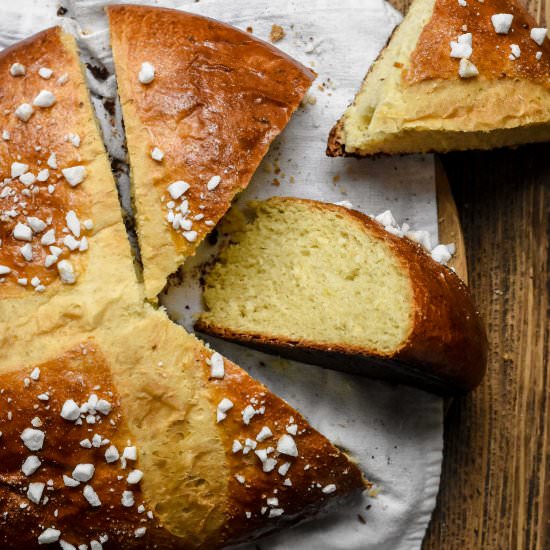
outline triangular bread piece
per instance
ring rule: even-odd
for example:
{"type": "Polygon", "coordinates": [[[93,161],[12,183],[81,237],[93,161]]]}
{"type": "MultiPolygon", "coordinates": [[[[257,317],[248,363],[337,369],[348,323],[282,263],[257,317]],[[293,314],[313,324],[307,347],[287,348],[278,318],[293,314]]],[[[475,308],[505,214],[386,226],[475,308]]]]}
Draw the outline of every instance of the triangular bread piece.
{"type": "Polygon", "coordinates": [[[0,407],[7,413],[0,416],[0,506],[0,547],[38,549],[41,542],[62,540],[75,546],[108,540],[112,548],[216,548],[252,539],[309,517],[330,502],[359,493],[367,487],[358,468],[291,407],[235,365],[209,350],[160,312],[148,309],[124,323],[61,339],[30,339],[0,353],[0,407]]]}
{"type": "Polygon", "coordinates": [[[304,362],[414,385],[442,393],[460,393],[470,390],[481,381],[486,368],[487,346],[485,330],[466,287],[451,269],[438,263],[416,242],[390,233],[380,224],[362,213],[340,206],[308,200],[276,197],[253,204],[255,217],[248,225],[230,234],[230,244],[223,249],[217,262],[204,277],[204,300],[206,309],[196,324],[197,330],[304,362]]]}
{"type": "Polygon", "coordinates": [[[545,29],[540,27],[518,0],[479,1],[475,0],[415,0],[406,16],[368,73],[354,101],[331,132],[327,152],[331,156],[366,156],[388,154],[494,148],[550,140],[550,44],[545,29]]]}
{"type": "Polygon", "coordinates": [[[69,550],[82,544],[90,548],[217,548],[236,541],[247,540],[305,518],[327,504],[365,488],[359,468],[312,428],[296,411],[233,364],[213,352],[144,301],[133,266],[114,183],[90,103],[74,40],[54,27],[0,53],[0,68],[5,92],[0,98],[4,134],[0,146],[0,172],[8,176],[1,185],[2,231],[0,265],[5,267],[0,285],[0,547],[4,549],[37,549],[53,543],[69,550]],[[74,280],[61,281],[56,265],[64,259],[71,263],[74,280]],[[20,105],[36,103],[27,121],[14,114],[20,105]],[[55,228],[55,244],[41,242],[50,228],[55,228]],[[50,246],[61,248],[58,259],[47,268],[45,258],[58,252],[50,246]],[[11,172],[14,162],[28,165],[20,176],[11,172]],[[26,260],[20,249],[28,243],[33,255],[26,260]],[[87,247],[71,250],[74,240],[82,243],[86,236],[87,247]],[[18,222],[31,228],[13,235],[18,222]],[[55,152],[56,168],[48,161],[55,152]],[[79,165],[85,170],[64,171],[79,165]]]}
{"type": "Polygon", "coordinates": [[[0,274],[0,347],[9,347],[25,332],[55,336],[60,332],[94,325],[107,317],[114,304],[136,307],[141,303],[142,292],[137,284],[128,239],[122,223],[117,191],[91,105],[74,38],[54,27],[0,52],[0,71],[4,93],[0,94],[0,274]]]}
{"type": "Polygon", "coordinates": [[[112,44],[131,167],[134,203],[147,298],[153,300],[166,284],[166,279],[190,256],[227,210],[235,194],[245,188],[272,141],[283,129],[313,80],[312,72],[270,45],[223,23],[181,11],[141,6],[114,6],[108,8],[112,44]]]}

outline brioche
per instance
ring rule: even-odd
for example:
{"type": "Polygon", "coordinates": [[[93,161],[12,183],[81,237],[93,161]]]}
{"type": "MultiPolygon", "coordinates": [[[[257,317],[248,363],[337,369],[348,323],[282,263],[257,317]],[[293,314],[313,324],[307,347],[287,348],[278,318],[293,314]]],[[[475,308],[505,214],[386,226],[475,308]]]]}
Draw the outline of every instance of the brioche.
{"type": "Polygon", "coordinates": [[[153,301],[166,284],[166,279],[190,256],[227,210],[235,194],[245,188],[272,141],[283,129],[313,80],[313,73],[270,45],[223,23],[185,12],[142,6],[113,6],[108,8],[113,53],[128,145],[138,235],[143,265],[145,292],[148,299],[153,301]]]}
{"type": "Polygon", "coordinates": [[[523,6],[517,0],[499,0],[488,2],[462,2],[455,0],[415,0],[404,20],[395,31],[388,44],[370,70],[353,102],[333,129],[329,137],[327,153],[332,156],[356,156],[494,148],[550,140],[550,46],[545,29],[539,27],[523,6]]]}
{"type": "Polygon", "coordinates": [[[74,39],[54,27],[0,53],[2,127],[6,130],[0,143],[0,169],[4,175],[1,189],[10,189],[0,200],[2,223],[0,302],[0,545],[1,549],[27,550],[51,544],[70,550],[83,544],[94,550],[146,548],[216,548],[250,539],[306,518],[327,505],[362,491],[367,486],[358,467],[308,424],[299,413],[245,373],[144,302],[121,217],[115,185],[93,115],[74,39]],[[14,162],[27,165],[22,174],[12,172],[14,162]],[[27,243],[32,253],[28,260],[19,249],[27,243]],[[53,228],[53,244],[41,240],[53,228]],[[35,103],[31,115],[19,105],[35,103]],[[48,165],[49,173],[37,176],[48,165]]]}
{"type": "Polygon", "coordinates": [[[487,347],[485,331],[465,286],[452,270],[435,262],[418,243],[391,234],[368,216],[340,206],[293,198],[273,198],[254,204],[254,220],[229,235],[230,241],[204,279],[204,310],[194,327],[199,331],[306,362],[410,384],[442,393],[460,393],[470,390],[480,382],[485,370],[487,347]]]}

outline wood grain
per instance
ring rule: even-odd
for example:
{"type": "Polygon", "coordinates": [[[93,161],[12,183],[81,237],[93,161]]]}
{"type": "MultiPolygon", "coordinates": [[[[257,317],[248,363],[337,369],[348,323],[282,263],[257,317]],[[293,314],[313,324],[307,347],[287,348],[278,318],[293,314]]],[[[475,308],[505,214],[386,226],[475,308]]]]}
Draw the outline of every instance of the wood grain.
{"type": "MultiPolygon", "coordinates": [[[[516,150],[448,154],[440,158],[450,182],[462,224],[469,268],[470,287],[487,324],[491,349],[487,377],[479,389],[469,396],[454,401],[446,418],[444,463],[438,502],[422,550],[550,550],[550,365],[550,332],[548,318],[550,307],[550,259],[548,251],[550,239],[550,160],[547,144],[521,147],[516,150]]],[[[526,4],[539,23],[544,24],[545,0],[532,0],[526,4]]],[[[393,0],[394,6],[403,11],[409,6],[408,0],[393,0]]],[[[550,0],[546,0],[547,8],[550,12],[550,0]]]]}

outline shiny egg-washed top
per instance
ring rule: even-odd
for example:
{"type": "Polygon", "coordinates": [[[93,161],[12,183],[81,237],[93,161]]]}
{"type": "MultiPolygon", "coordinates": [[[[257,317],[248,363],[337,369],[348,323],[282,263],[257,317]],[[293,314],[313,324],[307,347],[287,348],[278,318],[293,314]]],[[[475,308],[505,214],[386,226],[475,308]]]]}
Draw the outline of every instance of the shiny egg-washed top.
{"type": "Polygon", "coordinates": [[[530,36],[530,30],[538,26],[532,16],[516,0],[467,0],[466,5],[462,7],[457,0],[436,0],[431,19],[422,30],[415,49],[411,55],[410,65],[404,76],[404,82],[409,85],[432,79],[460,79],[458,71],[459,59],[450,57],[450,41],[456,41],[458,36],[467,33],[472,33],[472,53],[470,60],[477,68],[481,78],[489,79],[516,78],[533,80],[545,85],[550,86],[550,42],[547,37],[541,47],[530,36]],[[497,34],[491,21],[491,15],[502,14],[513,14],[513,21],[508,34],[497,34]],[[512,43],[518,45],[521,53],[518,59],[510,59],[512,43]],[[538,52],[542,52],[540,59],[536,58],[538,52]]]}

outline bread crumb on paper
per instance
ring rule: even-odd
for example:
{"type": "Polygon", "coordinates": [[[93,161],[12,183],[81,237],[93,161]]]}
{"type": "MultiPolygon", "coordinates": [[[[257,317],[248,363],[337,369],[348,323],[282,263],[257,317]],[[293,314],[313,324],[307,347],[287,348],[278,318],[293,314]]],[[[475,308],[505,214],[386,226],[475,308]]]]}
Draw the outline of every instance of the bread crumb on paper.
{"type": "Polygon", "coordinates": [[[285,37],[285,32],[282,26],[275,24],[273,24],[271,29],[270,36],[270,41],[273,43],[279,42],[281,40],[285,37]]]}

